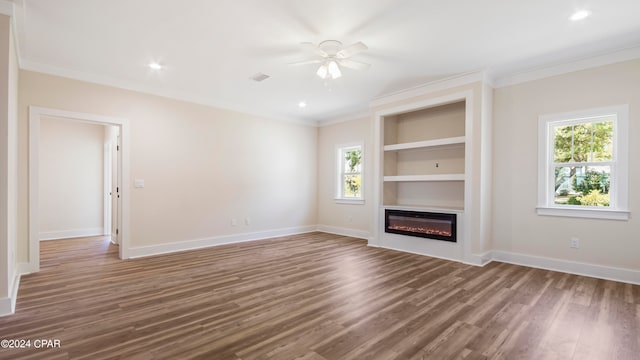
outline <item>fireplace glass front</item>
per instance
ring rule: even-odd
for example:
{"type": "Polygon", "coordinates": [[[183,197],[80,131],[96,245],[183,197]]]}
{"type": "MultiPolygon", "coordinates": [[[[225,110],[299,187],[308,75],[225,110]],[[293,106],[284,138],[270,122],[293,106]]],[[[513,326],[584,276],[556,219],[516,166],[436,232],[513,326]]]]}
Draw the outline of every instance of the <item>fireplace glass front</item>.
{"type": "Polygon", "coordinates": [[[385,209],[385,232],[440,240],[452,242],[456,242],[456,214],[437,213],[399,210],[385,209]]]}

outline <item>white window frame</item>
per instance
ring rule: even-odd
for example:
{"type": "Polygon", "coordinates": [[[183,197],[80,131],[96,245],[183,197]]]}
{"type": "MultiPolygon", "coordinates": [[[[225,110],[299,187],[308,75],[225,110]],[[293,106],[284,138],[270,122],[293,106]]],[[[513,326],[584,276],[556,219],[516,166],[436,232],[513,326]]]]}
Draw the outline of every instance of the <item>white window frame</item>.
{"type": "Polygon", "coordinates": [[[354,143],[342,144],[336,146],[336,162],[335,166],[336,172],[336,196],[334,199],[336,203],[349,204],[365,204],[364,195],[364,187],[365,183],[364,178],[364,174],[365,150],[363,142],[356,142],[354,143]],[[361,178],[360,191],[360,197],[343,197],[344,192],[342,178],[342,171],[344,167],[344,153],[349,150],[355,149],[359,148],[361,152],[360,174],[361,178]]]}
{"type": "Polygon", "coordinates": [[[539,117],[538,126],[538,202],[537,211],[538,215],[621,220],[629,220],[628,201],[628,105],[618,105],[563,113],[543,115],[539,117]],[[588,122],[590,118],[615,115],[613,130],[613,158],[611,162],[610,206],[606,208],[600,207],[584,206],[558,205],[554,203],[554,139],[551,129],[559,124],[575,124],[588,122]]]}

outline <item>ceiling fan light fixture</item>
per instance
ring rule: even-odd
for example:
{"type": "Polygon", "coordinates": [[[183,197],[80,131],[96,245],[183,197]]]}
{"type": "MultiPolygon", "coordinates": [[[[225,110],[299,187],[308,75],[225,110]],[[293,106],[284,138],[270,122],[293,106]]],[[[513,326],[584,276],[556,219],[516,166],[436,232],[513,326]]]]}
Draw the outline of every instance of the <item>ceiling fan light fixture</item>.
{"type": "Polygon", "coordinates": [[[148,64],[148,66],[150,69],[158,71],[163,69],[164,67],[163,65],[157,62],[152,62],[148,64]]]}
{"type": "Polygon", "coordinates": [[[583,9],[578,11],[577,11],[571,15],[570,20],[575,22],[578,21],[582,20],[590,16],[591,14],[591,12],[585,9],[583,9]]]}
{"type": "Polygon", "coordinates": [[[317,75],[321,78],[325,80],[328,74],[328,68],[326,64],[323,64],[318,68],[317,73],[317,75]]]}
{"type": "Polygon", "coordinates": [[[369,68],[370,64],[365,63],[348,59],[352,56],[368,49],[364,43],[358,42],[347,47],[343,47],[341,42],[334,40],[326,40],[316,46],[311,43],[302,43],[306,48],[314,51],[319,58],[294,62],[289,65],[321,64],[316,71],[317,76],[324,80],[329,78],[334,79],[340,78],[342,75],[341,67],[357,70],[365,70],[369,68]]]}
{"type": "Polygon", "coordinates": [[[335,61],[334,61],[333,60],[329,62],[327,66],[328,71],[332,78],[332,79],[336,79],[342,76],[340,69],[338,65],[335,61]]]}

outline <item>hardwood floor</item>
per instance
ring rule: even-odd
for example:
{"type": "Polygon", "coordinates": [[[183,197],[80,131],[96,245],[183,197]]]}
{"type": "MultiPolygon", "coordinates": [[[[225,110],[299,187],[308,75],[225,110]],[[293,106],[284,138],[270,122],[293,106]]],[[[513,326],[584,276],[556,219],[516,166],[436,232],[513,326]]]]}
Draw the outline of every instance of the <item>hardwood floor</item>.
{"type": "Polygon", "coordinates": [[[0,318],[0,339],[31,339],[31,349],[0,349],[1,359],[101,359],[112,358],[135,359],[442,359],[640,359],[640,286],[494,262],[483,268],[423,256],[367,247],[363,240],[322,233],[308,234],[126,261],[117,260],[117,248],[102,238],[42,242],[41,272],[22,277],[15,315],[0,318]],[[60,339],[60,348],[34,349],[35,339],[60,339]]]}

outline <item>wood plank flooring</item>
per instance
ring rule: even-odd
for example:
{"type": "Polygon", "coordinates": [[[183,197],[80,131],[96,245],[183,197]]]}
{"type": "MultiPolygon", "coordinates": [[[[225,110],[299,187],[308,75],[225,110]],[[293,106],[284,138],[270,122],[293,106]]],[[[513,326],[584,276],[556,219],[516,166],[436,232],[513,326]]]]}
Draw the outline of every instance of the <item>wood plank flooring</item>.
{"type": "Polygon", "coordinates": [[[22,277],[15,315],[0,318],[0,339],[31,339],[31,349],[0,349],[0,359],[284,359],[640,359],[640,286],[494,262],[483,268],[418,255],[367,247],[363,240],[322,233],[313,233],[126,261],[117,260],[117,249],[104,238],[95,238],[42,242],[41,272],[22,277]],[[34,339],[60,339],[60,348],[34,349],[34,339]]]}

